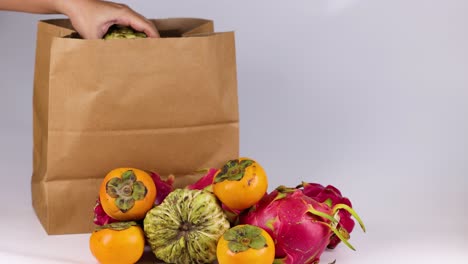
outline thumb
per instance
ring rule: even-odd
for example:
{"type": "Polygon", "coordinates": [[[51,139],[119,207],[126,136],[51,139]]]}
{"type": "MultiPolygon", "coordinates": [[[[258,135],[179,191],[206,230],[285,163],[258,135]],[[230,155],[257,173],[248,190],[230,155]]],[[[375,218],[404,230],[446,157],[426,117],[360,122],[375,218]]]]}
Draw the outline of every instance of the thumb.
{"type": "Polygon", "coordinates": [[[102,38],[105,33],[108,30],[109,26],[105,27],[96,27],[88,28],[87,30],[83,28],[83,27],[79,25],[75,25],[72,20],[72,24],[75,29],[78,33],[83,39],[98,39],[102,38]]]}

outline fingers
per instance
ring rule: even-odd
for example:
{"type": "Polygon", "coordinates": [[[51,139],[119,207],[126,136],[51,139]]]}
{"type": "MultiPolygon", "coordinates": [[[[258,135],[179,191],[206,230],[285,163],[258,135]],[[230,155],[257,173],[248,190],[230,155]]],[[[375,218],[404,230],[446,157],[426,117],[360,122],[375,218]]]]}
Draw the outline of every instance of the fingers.
{"type": "Polygon", "coordinates": [[[155,25],[150,21],[148,21],[148,23],[149,27],[144,29],[143,30],[148,37],[153,38],[159,38],[160,36],[160,35],[155,25]]]}
{"type": "Polygon", "coordinates": [[[84,1],[72,1],[74,8],[70,8],[71,11],[67,13],[71,21],[73,26],[82,37],[86,39],[99,39],[103,37],[111,26],[115,24],[132,27],[136,31],[144,32],[148,37],[153,38],[159,37],[159,34],[154,24],[143,16],[136,12],[126,5],[107,1],[89,0],[84,1]]]}
{"type": "Polygon", "coordinates": [[[129,8],[128,6],[124,5],[123,6],[125,9],[122,16],[121,15],[121,19],[117,19],[117,23],[123,25],[132,27],[133,29],[137,31],[144,32],[148,37],[152,38],[156,38],[160,37],[159,33],[154,24],[143,16],[129,8]]]}
{"type": "Polygon", "coordinates": [[[131,20],[129,24],[133,29],[137,31],[144,32],[148,37],[152,38],[156,38],[160,37],[160,36],[154,24],[150,21],[146,19],[134,19],[136,20],[131,20]]]}

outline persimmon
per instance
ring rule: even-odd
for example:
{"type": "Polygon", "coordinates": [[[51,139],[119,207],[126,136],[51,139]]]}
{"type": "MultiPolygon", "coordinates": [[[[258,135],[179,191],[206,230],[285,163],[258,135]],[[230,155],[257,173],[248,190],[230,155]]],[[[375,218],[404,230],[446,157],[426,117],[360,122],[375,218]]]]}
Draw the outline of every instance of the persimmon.
{"type": "Polygon", "coordinates": [[[243,210],[250,207],[258,202],[266,193],[268,186],[268,180],[265,172],[261,165],[252,159],[244,158],[237,159],[228,161],[215,175],[213,181],[213,192],[223,204],[232,209],[239,210],[243,210]]]}
{"type": "Polygon", "coordinates": [[[118,168],[109,172],[104,179],[100,187],[99,195],[100,201],[105,212],[111,217],[120,221],[139,220],[144,218],[147,211],[148,211],[153,207],[157,194],[157,190],[154,182],[149,174],[145,171],[133,168],[118,168]]]}
{"type": "Polygon", "coordinates": [[[141,227],[134,222],[118,222],[99,227],[91,234],[89,242],[90,249],[94,257],[102,264],[129,264],[136,263],[144,253],[145,239],[144,233],[141,227]]]}
{"type": "Polygon", "coordinates": [[[223,236],[219,240],[217,246],[217,258],[219,264],[235,264],[244,263],[267,264],[272,264],[275,257],[275,245],[273,240],[269,234],[264,230],[256,226],[250,225],[238,225],[225,232],[223,236]]]}

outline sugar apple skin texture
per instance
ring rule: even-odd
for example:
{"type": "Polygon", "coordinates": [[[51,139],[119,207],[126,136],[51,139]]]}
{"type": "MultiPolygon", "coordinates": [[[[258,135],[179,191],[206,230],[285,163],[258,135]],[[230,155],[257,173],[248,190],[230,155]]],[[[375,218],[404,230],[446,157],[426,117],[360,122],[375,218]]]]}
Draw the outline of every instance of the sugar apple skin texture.
{"type": "Polygon", "coordinates": [[[211,263],[216,260],[216,249],[218,240],[230,226],[225,214],[215,196],[211,193],[206,191],[200,190],[176,189],[168,195],[160,205],[155,207],[148,212],[144,220],[144,229],[148,242],[151,246],[153,252],[157,258],[167,263],[183,264],[196,263],[211,263]]]}

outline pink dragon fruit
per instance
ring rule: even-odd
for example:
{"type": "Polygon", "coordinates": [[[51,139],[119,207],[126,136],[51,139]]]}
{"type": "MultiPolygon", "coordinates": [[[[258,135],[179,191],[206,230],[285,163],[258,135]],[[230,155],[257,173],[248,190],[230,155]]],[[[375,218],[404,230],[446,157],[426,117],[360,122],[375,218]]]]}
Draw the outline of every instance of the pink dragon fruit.
{"type": "MultiPolygon", "coordinates": [[[[174,190],[173,186],[174,180],[174,176],[172,175],[169,176],[166,181],[162,180],[158,174],[154,172],[149,172],[152,178],[155,183],[157,190],[157,196],[155,201],[155,205],[160,204],[169,193],[174,190]]],[[[106,214],[100,202],[99,198],[98,198],[95,205],[94,210],[94,217],[93,221],[96,225],[100,226],[108,224],[119,221],[115,219],[106,214]]]]}
{"type": "Polygon", "coordinates": [[[94,208],[94,217],[93,221],[95,225],[101,226],[116,222],[118,222],[119,221],[115,219],[106,214],[100,202],[99,197],[96,202],[96,204],[94,208]]]}
{"type": "Polygon", "coordinates": [[[240,219],[240,224],[251,224],[265,229],[272,237],[275,242],[275,250],[276,258],[275,263],[290,264],[302,263],[307,264],[315,264],[319,263],[320,257],[330,241],[331,236],[334,234],[349,247],[354,250],[354,249],[348,241],[348,235],[345,229],[337,230],[338,221],[335,217],[340,210],[345,210],[350,212],[359,223],[365,232],[365,228],[359,217],[352,208],[345,204],[337,204],[332,207],[325,203],[321,203],[305,195],[302,190],[280,186],[274,191],[267,195],[256,205],[246,212],[241,214],[240,219]]]}
{"type": "MultiPolygon", "coordinates": [[[[341,192],[335,187],[331,185],[325,187],[320,184],[316,183],[307,183],[303,182],[298,188],[302,188],[303,193],[307,196],[321,203],[331,203],[331,207],[332,207],[338,204],[344,204],[352,208],[352,204],[348,198],[342,196],[341,192]]],[[[345,229],[349,235],[353,231],[355,224],[349,212],[345,210],[339,210],[337,215],[339,220],[337,227],[338,230],[345,229]]],[[[342,241],[333,233],[331,239],[330,237],[330,242],[327,247],[330,249],[334,248],[342,241]]]]}
{"type": "MultiPolygon", "coordinates": [[[[193,189],[200,190],[206,190],[210,192],[212,192],[212,184],[215,176],[219,169],[211,168],[207,169],[198,171],[203,173],[204,171],[205,175],[201,177],[198,181],[192,184],[187,186],[188,189],[195,190],[193,189]]],[[[232,225],[234,225],[238,224],[239,219],[239,215],[241,211],[239,210],[232,209],[223,204],[221,204],[222,208],[224,211],[229,221],[232,225]]]]}
{"type": "Polygon", "coordinates": [[[156,199],[155,200],[155,205],[159,205],[165,198],[168,194],[174,190],[173,184],[174,182],[174,175],[169,175],[167,179],[165,181],[161,179],[160,175],[154,172],[150,172],[150,174],[152,178],[155,183],[157,191],[156,199]]]}
{"type": "Polygon", "coordinates": [[[201,190],[206,189],[210,191],[211,191],[211,187],[214,179],[215,174],[217,173],[218,169],[213,168],[209,168],[209,169],[200,170],[199,172],[201,173],[205,173],[198,181],[192,184],[187,186],[188,189],[193,190],[201,190]]]}

